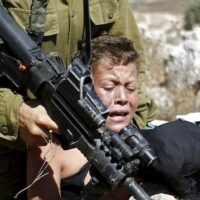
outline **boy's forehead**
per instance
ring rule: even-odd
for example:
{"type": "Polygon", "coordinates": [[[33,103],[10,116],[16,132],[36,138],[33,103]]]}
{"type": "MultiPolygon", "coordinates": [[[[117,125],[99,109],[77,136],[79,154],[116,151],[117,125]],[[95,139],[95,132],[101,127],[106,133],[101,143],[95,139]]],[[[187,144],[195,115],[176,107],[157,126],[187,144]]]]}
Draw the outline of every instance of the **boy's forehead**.
{"type": "Polygon", "coordinates": [[[137,69],[134,63],[130,63],[127,65],[112,65],[108,64],[104,65],[98,65],[96,69],[93,73],[94,77],[99,80],[110,80],[124,82],[136,82],[138,78],[138,74],[137,69]]]}
{"type": "Polygon", "coordinates": [[[117,63],[108,62],[102,61],[104,62],[100,62],[93,68],[97,68],[95,69],[100,72],[101,71],[119,71],[117,70],[133,71],[137,70],[137,68],[136,63],[132,63],[124,64],[122,62],[120,63],[121,62],[117,63]]]}

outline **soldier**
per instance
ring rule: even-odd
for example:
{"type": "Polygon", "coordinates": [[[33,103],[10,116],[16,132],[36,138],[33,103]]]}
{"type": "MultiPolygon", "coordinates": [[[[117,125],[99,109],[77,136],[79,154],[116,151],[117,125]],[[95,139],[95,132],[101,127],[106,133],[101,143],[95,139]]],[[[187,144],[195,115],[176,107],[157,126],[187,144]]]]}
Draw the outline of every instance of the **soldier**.
{"type": "MultiPolygon", "coordinates": [[[[4,81],[0,90],[0,147],[1,149],[0,154],[2,162],[0,169],[0,194],[2,199],[10,199],[18,189],[22,180],[22,176],[23,170],[20,169],[25,166],[25,157],[24,152],[26,152],[28,146],[39,145],[45,145],[43,138],[48,138],[48,129],[52,129],[56,133],[58,129],[57,125],[50,119],[45,110],[37,101],[29,99],[29,96],[23,96],[8,88],[4,81]]],[[[29,34],[33,37],[46,53],[53,52],[58,52],[66,64],[68,66],[80,43],[84,42],[83,4],[82,0],[73,0],[67,1],[60,0],[56,1],[50,0],[19,0],[0,0],[1,4],[6,8],[9,13],[23,29],[27,30],[29,34]]],[[[145,95],[144,89],[145,85],[145,71],[146,63],[143,44],[131,9],[127,0],[99,1],[90,0],[91,34],[93,38],[105,31],[116,36],[125,36],[130,39],[134,43],[137,50],[140,55],[139,87],[139,101],[137,110],[134,116],[134,121],[142,128],[147,122],[152,120],[155,115],[155,107],[151,99],[145,95]]]]}

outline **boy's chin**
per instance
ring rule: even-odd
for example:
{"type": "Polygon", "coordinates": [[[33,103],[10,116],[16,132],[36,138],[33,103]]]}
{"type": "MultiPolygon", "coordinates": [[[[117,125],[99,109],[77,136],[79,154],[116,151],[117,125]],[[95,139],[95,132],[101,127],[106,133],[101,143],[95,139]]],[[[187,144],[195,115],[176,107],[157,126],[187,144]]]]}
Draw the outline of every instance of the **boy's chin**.
{"type": "Polygon", "coordinates": [[[121,131],[121,129],[125,127],[127,124],[122,124],[116,123],[118,124],[106,124],[106,127],[110,130],[117,133],[121,131]]]}

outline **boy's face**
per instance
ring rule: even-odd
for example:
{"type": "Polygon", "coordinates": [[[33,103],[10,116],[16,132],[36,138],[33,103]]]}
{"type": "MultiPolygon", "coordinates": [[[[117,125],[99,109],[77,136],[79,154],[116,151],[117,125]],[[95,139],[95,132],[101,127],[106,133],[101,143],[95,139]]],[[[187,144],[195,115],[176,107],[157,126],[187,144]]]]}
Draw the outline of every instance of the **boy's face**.
{"type": "Polygon", "coordinates": [[[108,108],[110,112],[106,120],[106,127],[113,131],[118,132],[124,127],[129,124],[132,119],[134,114],[137,107],[138,92],[137,89],[137,71],[136,67],[134,63],[130,63],[127,65],[118,64],[120,65],[112,65],[105,61],[99,64],[93,68],[93,81],[95,90],[97,94],[108,108]]]}

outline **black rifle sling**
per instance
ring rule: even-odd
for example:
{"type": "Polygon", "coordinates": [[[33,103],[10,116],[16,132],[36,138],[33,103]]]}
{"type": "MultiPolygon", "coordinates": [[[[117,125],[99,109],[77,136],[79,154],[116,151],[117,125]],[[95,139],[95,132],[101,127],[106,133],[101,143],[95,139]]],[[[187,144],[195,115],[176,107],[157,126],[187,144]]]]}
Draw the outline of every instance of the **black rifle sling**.
{"type": "Polygon", "coordinates": [[[91,28],[90,17],[89,8],[89,4],[88,0],[84,0],[84,6],[83,4],[84,14],[84,21],[85,31],[85,35],[86,51],[86,63],[84,64],[89,65],[90,65],[92,52],[91,47],[91,28]]]}

